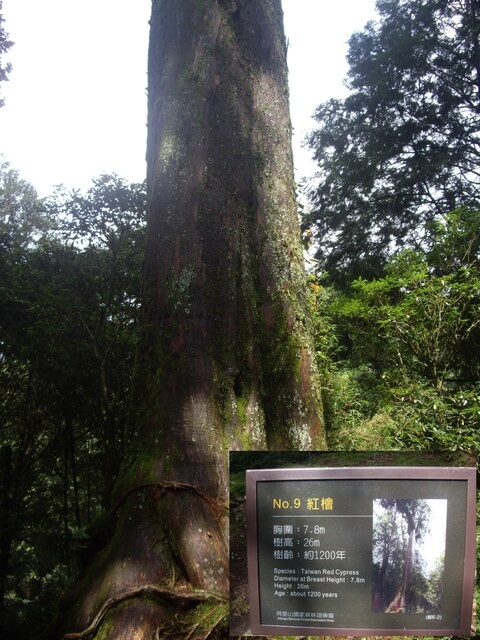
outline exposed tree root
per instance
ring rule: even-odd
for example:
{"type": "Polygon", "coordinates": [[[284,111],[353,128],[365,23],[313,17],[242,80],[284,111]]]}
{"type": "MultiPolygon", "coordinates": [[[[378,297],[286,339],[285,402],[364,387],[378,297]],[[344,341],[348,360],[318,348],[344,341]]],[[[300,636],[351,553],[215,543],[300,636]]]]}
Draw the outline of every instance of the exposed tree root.
{"type": "Polygon", "coordinates": [[[63,640],[86,640],[96,633],[109,610],[125,600],[132,599],[141,596],[151,596],[172,602],[182,606],[211,600],[215,600],[221,602],[226,602],[227,598],[224,594],[215,592],[205,591],[180,592],[150,584],[146,584],[118,594],[108,599],[102,606],[88,627],[81,632],[68,633],[63,636],[63,640]]]}
{"type": "Polygon", "coordinates": [[[195,493],[199,496],[212,507],[214,508],[214,512],[220,511],[220,504],[225,508],[224,501],[214,497],[209,496],[202,491],[198,486],[181,482],[168,481],[166,482],[146,483],[133,487],[126,492],[109,511],[110,516],[116,514],[127,499],[132,494],[149,488],[153,489],[154,494],[159,492],[163,492],[167,490],[180,491],[189,491],[195,493]]]}

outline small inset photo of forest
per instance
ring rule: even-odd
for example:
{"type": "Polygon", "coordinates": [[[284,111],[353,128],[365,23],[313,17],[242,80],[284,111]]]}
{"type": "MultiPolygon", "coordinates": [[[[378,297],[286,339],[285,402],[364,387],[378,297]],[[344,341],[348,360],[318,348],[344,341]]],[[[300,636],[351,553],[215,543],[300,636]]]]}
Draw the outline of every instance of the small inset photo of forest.
{"type": "Polygon", "coordinates": [[[411,613],[440,614],[442,610],[442,602],[445,550],[447,499],[399,499],[385,498],[373,500],[373,547],[372,611],[382,613],[411,613]]]}

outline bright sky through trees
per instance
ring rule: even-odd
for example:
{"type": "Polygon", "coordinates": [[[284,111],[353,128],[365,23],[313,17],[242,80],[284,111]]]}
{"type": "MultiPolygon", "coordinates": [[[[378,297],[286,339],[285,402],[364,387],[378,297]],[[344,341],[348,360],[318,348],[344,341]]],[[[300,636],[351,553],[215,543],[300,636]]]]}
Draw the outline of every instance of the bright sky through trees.
{"type": "MultiPolygon", "coordinates": [[[[142,181],[145,175],[147,55],[150,0],[82,0],[3,0],[3,10],[6,30],[15,43],[7,58],[14,65],[9,81],[0,88],[7,105],[0,110],[0,153],[45,196],[54,184],[63,183],[69,187],[89,187],[92,176],[115,172],[130,181],[142,181]]],[[[375,15],[374,0],[283,0],[289,57],[291,110],[294,132],[295,165],[298,177],[313,173],[309,150],[301,149],[302,139],[313,124],[310,118],[317,104],[331,97],[344,95],[343,80],[347,70],[345,58],[348,37],[375,15]]]]}
{"type": "Polygon", "coordinates": [[[445,552],[446,540],[446,527],[447,505],[447,500],[443,499],[428,499],[427,501],[431,510],[430,521],[430,534],[425,538],[420,546],[420,552],[426,564],[427,572],[433,571],[438,560],[441,554],[445,552]]]}
{"type": "MultiPolygon", "coordinates": [[[[425,535],[423,540],[419,541],[417,550],[426,566],[427,573],[431,573],[434,569],[439,558],[445,552],[446,540],[446,531],[447,499],[425,499],[430,509],[428,531],[425,535]]],[[[381,517],[385,510],[381,505],[379,500],[374,500],[373,506],[374,514],[374,522],[381,517]]],[[[398,515],[400,522],[402,522],[402,517],[398,515]]]]}

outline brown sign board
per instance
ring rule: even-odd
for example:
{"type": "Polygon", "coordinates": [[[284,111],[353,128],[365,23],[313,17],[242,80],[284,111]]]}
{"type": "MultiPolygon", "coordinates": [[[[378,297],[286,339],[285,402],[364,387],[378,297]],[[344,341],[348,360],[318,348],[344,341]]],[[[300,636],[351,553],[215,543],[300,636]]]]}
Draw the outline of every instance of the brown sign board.
{"type": "Polygon", "coordinates": [[[248,579],[251,631],[253,635],[470,635],[475,569],[475,491],[476,469],[471,467],[343,467],[337,468],[260,469],[246,471],[248,579]]]}

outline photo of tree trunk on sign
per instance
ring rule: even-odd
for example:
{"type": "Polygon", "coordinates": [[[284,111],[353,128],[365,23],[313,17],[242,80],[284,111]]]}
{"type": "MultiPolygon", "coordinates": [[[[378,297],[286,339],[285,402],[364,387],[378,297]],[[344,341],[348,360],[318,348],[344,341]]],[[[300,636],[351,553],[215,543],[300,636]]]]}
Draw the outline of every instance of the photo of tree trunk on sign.
{"type": "Polygon", "coordinates": [[[373,579],[372,610],[376,612],[395,613],[440,613],[441,607],[445,544],[446,500],[440,499],[389,499],[374,500],[373,509],[373,579]]]}
{"type": "Polygon", "coordinates": [[[153,0],[150,27],[147,168],[148,211],[142,313],[138,353],[138,376],[133,393],[136,412],[136,444],[120,476],[109,515],[109,537],[75,593],[65,638],[87,637],[136,640],[164,637],[223,637],[228,616],[228,452],[232,449],[321,449],[325,448],[320,391],[307,313],[307,296],[292,161],[285,40],[280,0],[225,0],[201,2],[194,0],[153,0]]]}

